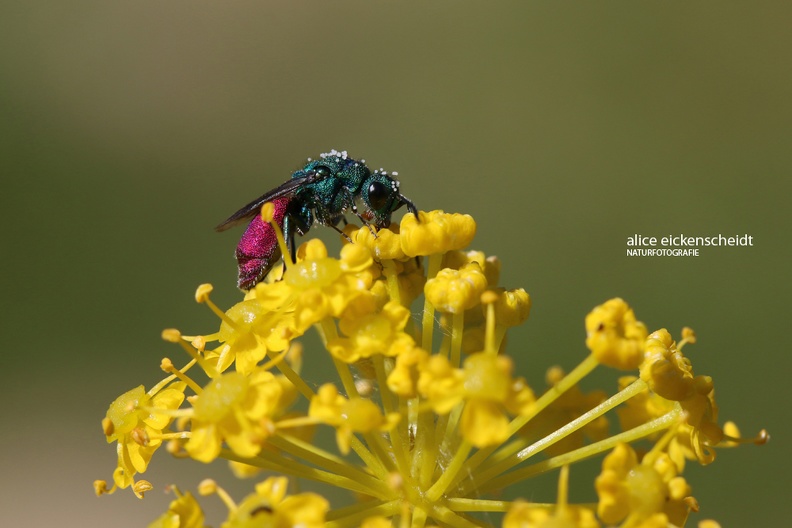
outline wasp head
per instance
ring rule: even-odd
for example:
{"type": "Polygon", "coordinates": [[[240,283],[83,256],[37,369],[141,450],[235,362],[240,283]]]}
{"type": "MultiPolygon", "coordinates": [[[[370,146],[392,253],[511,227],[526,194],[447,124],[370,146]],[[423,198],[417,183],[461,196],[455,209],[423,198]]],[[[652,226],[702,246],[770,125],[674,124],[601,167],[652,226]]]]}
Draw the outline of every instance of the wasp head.
{"type": "Polygon", "coordinates": [[[378,228],[384,228],[390,225],[392,213],[404,205],[417,217],[417,210],[413,203],[400,193],[398,180],[394,179],[385,172],[374,171],[365,181],[361,189],[361,198],[365,206],[365,214],[368,220],[378,228]]]}

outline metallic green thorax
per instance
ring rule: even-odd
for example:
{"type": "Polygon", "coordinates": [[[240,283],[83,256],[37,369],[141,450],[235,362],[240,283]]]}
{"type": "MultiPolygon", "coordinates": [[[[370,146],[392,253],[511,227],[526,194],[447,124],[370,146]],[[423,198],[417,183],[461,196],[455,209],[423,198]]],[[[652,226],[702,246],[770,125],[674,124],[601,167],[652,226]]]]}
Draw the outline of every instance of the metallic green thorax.
{"type": "Polygon", "coordinates": [[[346,212],[351,212],[367,223],[379,228],[388,227],[393,211],[406,204],[412,212],[416,212],[412,203],[399,193],[399,182],[385,171],[376,170],[372,172],[363,162],[348,157],[345,152],[332,151],[317,160],[310,161],[304,168],[293,173],[292,178],[304,179],[312,174],[319,175],[312,181],[306,180],[295,193],[287,214],[300,234],[304,234],[314,222],[324,225],[336,226],[346,212]]]}

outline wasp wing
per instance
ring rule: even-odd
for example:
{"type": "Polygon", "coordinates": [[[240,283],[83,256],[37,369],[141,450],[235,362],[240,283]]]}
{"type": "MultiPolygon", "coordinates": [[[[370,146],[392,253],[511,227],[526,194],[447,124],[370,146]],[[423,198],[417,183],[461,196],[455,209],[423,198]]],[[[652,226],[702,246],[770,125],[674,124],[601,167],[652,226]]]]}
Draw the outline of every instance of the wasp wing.
{"type": "Polygon", "coordinates": [[[315,173],[309,173],[304,176],[293,177],[276,188],[266,193],[248,204],[236,212],[223,222],[214,228],[216,231],[221,232],[246,221],[258,214],[262,205],[266,203],[281,197],[293,195],[301,186],[316,180],[315,173]]]}

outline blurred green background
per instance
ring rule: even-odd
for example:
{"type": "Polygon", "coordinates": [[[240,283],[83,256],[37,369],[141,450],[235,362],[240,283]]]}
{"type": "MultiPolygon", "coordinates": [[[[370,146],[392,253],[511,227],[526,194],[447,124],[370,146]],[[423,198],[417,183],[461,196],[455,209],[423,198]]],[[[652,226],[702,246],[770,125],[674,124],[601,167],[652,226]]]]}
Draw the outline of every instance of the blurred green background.
{"type": "MultiPolygon", "coordinates": [[[[503,285],[528,289],[535,303],[530,321],[510,336],[509,349],[521,371],[540,389],[545,368],[556,363],[570,368],[585,355],[583,317],[593,306],[615,295],[627,299],[650,328],[693,326],[700,342],[687,350],[698,372],[714,376],[722,419],[735,419],[747,436],[766,426],[774,437],[770,445],[720,451],[715,465],[686,472],[703,512],[693,520],[714,516],[725,526],[787,526],[790,517],[789,395],[789,298],[792,82],[792,4],[785,2],[477,2],[455,1],[216,2],[189,0],[119,2],[38,0],[0,5],[0,153],[2,177],[2,324],[7,346],[1,357],[0,526],[143,526],[162,512],[172,497],[161,492],[171,482],[189,490],[210,473],[226,485],[232,480],[222,463],[211,469],[158,453],[146,477],[158,487],[141,503],[128,492],[96,499],[91,481],[112,476],[115,448],[105,443],[99,424],[110,401],[129,388],[158,381],[161,356],[182,357],[158,337],[162,328],[177,327],[188,333],[211,333],[217,320],[193,301],[193,290],[202,281],[216,284],[214,299],[224,307],[237,300],[233,251],[240,231],[218,235],[211,228],[253,197],[279,184],[307,158],[336,147],[400,174],[403,192],[423,208],[471,213],[480,225],[474,247],[503,258],[503,285]],[[626,239],[632,234],[750,234],[755,247],[703,249],[699,258],[627,258],[626,239]]],[[[526,499],[553,499],[555,475],[538,485],[530,482],[519,491],[526,499]]],[[[579,486],[577,500],[593,500],[592,469],[572,473],[579,486]]]]}

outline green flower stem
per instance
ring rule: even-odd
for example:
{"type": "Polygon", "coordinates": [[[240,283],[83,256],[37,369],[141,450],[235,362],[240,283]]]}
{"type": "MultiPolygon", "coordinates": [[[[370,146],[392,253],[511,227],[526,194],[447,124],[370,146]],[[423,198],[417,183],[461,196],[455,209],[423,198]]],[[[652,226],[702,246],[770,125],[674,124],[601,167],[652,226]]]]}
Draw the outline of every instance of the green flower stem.
{"type": "Polygon", "coordinates": [[[424,305],[422,320],[422,338],[421,345],[424,350],[432,350],[434,312],[434,306],[427,300],[424,305]]]}
{"type": "Polygon", "coordinates": [[[490,354],[497,354],[498,347],[495,346],[495,328],[496,324],[495,317],[495,308],[494,303],[490,302],[485,305],[485,323],[484,346],[484,351],[490,354]]]}
{"type": "MultiPolygon", "coordinates": [[[[192,417],[195,413],[194,409],[190,408],[169,409],[150,406],[143,406],[138,408],[148,412],[151,414],[160,414],[168,416],[172,418],[188,417],[192,417]]],[[[189,431],[183,431],[188,434],[187,438],[192,433],[189,431]]]]}
{"type": "MultiPolygon", "coordinates": [[[[219,375],[218,371],[211,365],[205,359],[195,348],[183,340],[179,340],[179,344],[199,365],[210,378],[214,378],[219,375]]],[[[185,372],[184,370],[179,372],[185,372]]]]}
{"type": "MultiPolygon", "coordinates": [[[[427,486],[432,476],[433,469],[427,461],[429,457],[427,450],[436,443],[434,437],[435,425],[430,413],[420,412],[409,415],[408,430],[415,431],[415,447],[411,474],[417,476],[423,487],[427,486]]],[[[422,321],[421,336],[421,345],[424,350],[431,351],[432,349],[435,310],[433,305],[425,299],[422,321]]],[[[435,277],[441,268],[443,256],[442,254],[432,254],[428,258],[427,280],[435,277]]],[[[426,512],[423,512],[423,521],[420,513],[416,512],[413,516],[413,527],[424,525],[426,518],[426,512]]],[[[413,408],[417,410],[419,406],[419,399],[415,397],[411,403],[413,408]]]]}
{"type": "Polygon", "coordinates": [[[464,404],[458,404],[448,413],[448,423],[445,436],[443,441],[446,446],[451,446],[458,437],[459,430],[457,426],[464,408],[464,404]]]}
{"type": "Polygon", "coordinates": [[[427,519],[428,513],[423,507],[417,506],[412,510],[411,528],[423,528],[425,525],[427,519]]]}
{"type": "Polygon", "coordinates": [[[392,301],[402,304],[397,271],[393,260],[383,260],[381,263],[383,267],[383,273],[386,278],[388,287],[389,296],[392,301]]]}
{"type": "Polygon", "coordinates": [[[368,517],[376,516],[378,515],[388,517],[398,514],[400,509],[400,500],[393,500],[389,501],[372,501],[355,504],[351,506],[329,511],[327,517],[326,528],[336,528],[357,527],[368,517]]]}
{"type": "Polygon", "coordinates": [[[344,459],[290,435],[281,434],[272,437],[267,441],[272,445],[294,456],[299,457],[325,470],[357,481],[379,491],[383,494],[387,494],[389,490],[381,481],[364,472],[344,459]]]}
{"type": "MultiPolygon", "coordinates": [[[[460,498],[449,498],[447,501],[448,508],[456,512],[505,512],[512,506],[513,502],[509,501],[460,498]]],[[[541,507],[545,506],[549,508],[555,506],[555,504],[542,505],[542,504],[531,503],[531,506],[541,507]]]]}
{"type": "Polygon", "coordinates": [[[393,473],[397,471],[397,468],[391,455],[392,450],[390,448],[386,443],[379,431],[374,431],[372,432],[363,433],[363,436],[367,444],[377,457],[383,464],[388,473],[393,473]]]}
{"type": "Polygon", "coordinates": [[[491,480],[485,485],[475,487],[476,491],[491,491],[505,487],[550,470],[587,459],[612,449],[620,443],[629,443],[661,431],[678,423],[683,414],[681,407],[677,406],[677,408],[658,418],[642,425],[600,441],[552,458],[525,468],[519,469],[491,480]]]}
{"type": "Polygon", "coordinates": [[[348,364],[333,357],[333,361],[343,385],[345,391],[348,398],[360,397],[355,384],[354,379],[348,364]]]}
{"type": "Polygon", "coordinates": [[[380,396],[385,413],[388,413],[398,412],[396,398],[387,385],[387,375],[384,355],[379,354],[374,354],[371,358],[373,365],[374,365],[377,384],[380,390],[380,396]]]}
{"type": "Polygon", "coordinates": [[[481,525],[471,521],[455,512],[444,505],[435,505],[432,510],[432,517],[441,523],[458,528],[477,528],[481,525]]]}
{"type": "Polygon", "coordinates": [[[412,454],[411,460],[412,462],[409,474],[416,477],[418,474],[416,470],[417,461],[420,455],[416,450],[419,441],[417,437],[420,403],[420,398],[416,396],[413,398],[400,398],[400,408],[402,411],[402,417],[407,416],[407,422],[405,430],[407,443],[406,444],[412,454]]]}
{"type": "Polygon", "coordinates": [[[516,417],[509,425],[509,436],[513,435],[538,414],[568,390],[579,382],[599,365],[598,361],[590,353],[579,365],[541,396],[535,403],[530,412],[525,415],[516,417]]]}
{"type": "MultiPolygon", "coordinates": [[[[462,467],[473,446],[467,440],[463,440],[455,454],[451,462],[439,478],[426,493],[426,499],[430,502],[435,502],[443,495],[462,467]]],[[[433,466],[436,462],[433,457],[429,461],[433,466]]]]}
{"type": "MultiPolygon", "coordinates": [[[[176,369],[174,373],[164,379],[149,389],[146,393],[151,397],[153,397],[163,389],[169,385],[176,378],[186,383],[195,391],[194,385],[197,385],[192,379],[186,376],[186,372],[192,368],[197,363],[196,359],[192,359],[180,369],[176,369]]],[[[199,391],[195,394],[200,394],[204,388],[198,386],[199,391]]]]}
{"type": "MultiPolygon", "coordinates": [[[[175,374],[171,374],[155,385],[148,390],[147,393],[151,398],[155,395],[177,377],[175,374]]],[[[188,370],[194,365],[195,365],[197,360],[193,359],[178,371],[184,374],[188,370]]]]}
{"type": "MultiPolygon", "coordinates": [[[[352,435],[350,439],[350,446],[361,458],[371,470],[377,474],[378,478],[382,478],[388,473],[396,469],[387,450],[382,450],[380,445],[376,441],[376,436],[370,433],[365,435],[369,448],[375,451],[376,457],[360,442],[356,435],[352,435]]],[[[333,357],[333,361],[348,397],[360,397],[348,364],[333,357]]],[[[319,329],[326,349],[329,340],[337,337],[337,328],[331,318],[324,318],[319,329]]]]}
{"type": "Polygon", "coordinates": [[[472,476],[471,480],[477,487],[487,482],[494,477],[506,471],[512,467],[533,456],[591,422],[630,398],[643,391],[647,388],[646,384],[643,380],[638,379],[626,388],[569,423],[531,445],[523,449],[513,456],[494,464],[488,464],[480,471],[472,476]]]}
{"type": "MultiPolygon", "coordinates": [[[[449,440],[448,436],[452,434],[456,434],[456,425],[459,415],[459,408],[455,408],[450,414],[439,416],[436,421],[435,434],[435,441],[427,446],[429,451],[426,457],[430,460],[436,460],[437,456],[438,450],[442,444],[449,445],[449,440]],[[448,426],[449,422],[451,425],[450,429],[448,426]]],[[[462,339],[464,324],[464,312],[453,315],[451,334],[450,363],[457,369],[461,362],[461,357],[462,339]]]]}
{"type": "MultiPolygon", "coordinates": [[[[359,396],[353,377],[348,364],[332,356],[334,365],[337,370],[348,398],[357,397],[359,396]]],[[[325,349],[329,350],[328,346],[328,342],[338,337],[338,331],[335,323],[331,317],[325,317],[318,326],[325,349]]]]}
{"type": "Polygon", "coordinates": [[[437,440],[430,448],[431,453],[430,455],[430,459],[436,459],[438,451],[447,441],[446,434],[450,432],[456,433],[453,428],[449,430],[448,427],[450,413],[442,415],[437,415],[435,422],[435,431],[434,435],[437,440]]]}
{"type": "Polygon", "coordinates": [[[500,350],[504,338],[505,338],[508,328],[502,325],[496,325],[495,329],[494,342],[494,348],[496,352],[500,350]]]}
{"type": "Polygon", "coordinates": [[[349,478],[313,468],[281,456],[263,451],[258,456],[249,458],[238,456],[229,449],[221,449],[220,457],[230,460],[270,470],[329,484],[335,486],[381,499],[388,499],[388,495],[382,497],[379,492],[349,478]]]}
{"type": "Polygon", "coordinates": [[[434,471],[436,460],[432,455],[436,440],[434,435],[435,431],[434,415],[429,412],[420,412],[418,416],[418,428],[415,435],[416,449],[413,459],[413,475],[417,475],[422,489],[426,489],[431,481],[434,471]]]}
{"type": "MultiPolygon", "coordinates": [[[[380,395],[384,410],[387,413],[400,412],[397,408],[399,403],[396,397],[390,390],[387,385],[387,376],[384,356],[377,354],[372,357],[376,373],[377,383],[380,388],[380,395]]],[[[396,459],[396,465],[400,474],[407,475],[410,466],[404,441],[404,437],[400,436],[401,432],[398,424],[388,431],[393,452],[396,459]]],[[[407,416],[402,415],[402,420],[407,416]]]]}
{"type": "MultiPolygon", "coordinates": [[[[358,453],[364,461],[370,460],[377,464],[380,469],[379,473],[388,473],[397,470],[390,455],[390,451],[385,447],[380,436],[376,433],[363,433],[368,449],[359,442],[354,443],[350,441],[350,447],[358,453]],[[368,454],[368,458],[363,458],[361,451],[362,448],[368,454]],[[373,456],[369,451],[369,449],[373,451],[373,456]]],[[[333,361],[347,393],[350,398],[355,397],[359,397],[349,365],[333,357],[333,361]]],[[[356,435],[352,435],[351,440],[357,440],[356,435]]],[[[372,466],[368,466],[373,470],[372,466]]]]}
{"type": "Polygon", "coordinates": [[[450,357],[451,341],[451,329],[447,326],[442,324],[438,320],[438,327],[441,331],[441,340],[437,349],[437,354],[447,357],[450,357]]]}
{"type": "Polygon", "coordinates": [[[409,469],[410,467],[409,455],[407,451],[407,447],[401,434],[398,424],[388,431],[396,463],[398,473],[405,479],[410,481],[410,483],[405,485],[415,485],[410,477],[409,469]]]}
{"type": "MultiPolygon", "coordinates": [[[[422,321],[422,336],[421,345],[424,350],[430,351],[434,348],[432,346],[433,336],[434,318],[435,310],[433,305],[427,300],[425,300],[422,321]]],[[[428,257],[427,281],[435,277],[439,271],[442,264],[443,254],[433,254],[428,257]]]]}
{"type": "Polygon", "coordinates": [[[525,437],[518,437],[501,448],[490,457],[487,461],[487,465],[498,463],[514,455],[531,444],[531,440],[525,437]]]}
{"type": "Polygon", "coordinates": [[[382,461],[376,458],[366,446],[361,441],[356,435],[351,435],[349,440],[351,449],[356,453],[370,471],[380,480],[384,481],[387,477],[388,473],[387,469],[383,466],[382,461]]]}
{"type": "MultiPolygon", "coordinates": [[[[589,355],[586,359],[540,397],[536,401],[527,414],[516,417],[509,425],[509,436],[513,435],[526,424],[559,397],[592,371],[598,364],[593,355],[589,355]]],[[[492,454],[499,447],[497,445],[481,449],[468,459],[463,470],[455,484],[474,470],[492,454]]]]}
{"type": "MultiPolygon", "coordinates": [[[[344,362],[332,356],[333,362],[338,372],[347,396],[348,397],[358,396],[357,388],[354,383],[354,380],[348,365],[344,362]]],[[[328,342],[338,337],[338,331],[334,320],[330,317],[326,317],[314,326],[318,329],[325,350],[329,350],[328,346],[328,342]]]]}
{"type": "Polygon", "coordinates": [[[297,389],[309,402],[315,396],[314,392],[297,372],[294,371],[287,361],[282,361],[275,365],[276,367],[297,389]]]}
{"type": "Polygon", "coordinates": [[[453,368],[459,368],[461,364],[461,357],[462,341],[464,326],[464,312],[453,314],[451,334],[451,345],[450,362],[453,368]]]}

